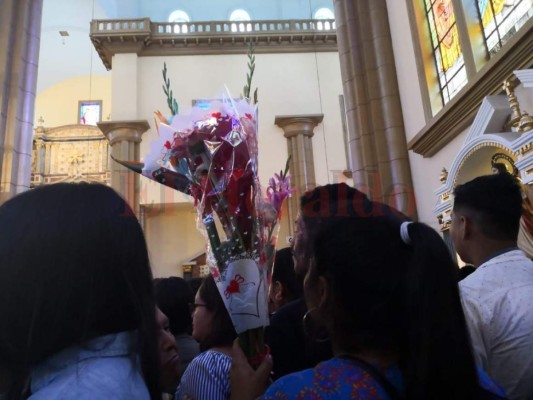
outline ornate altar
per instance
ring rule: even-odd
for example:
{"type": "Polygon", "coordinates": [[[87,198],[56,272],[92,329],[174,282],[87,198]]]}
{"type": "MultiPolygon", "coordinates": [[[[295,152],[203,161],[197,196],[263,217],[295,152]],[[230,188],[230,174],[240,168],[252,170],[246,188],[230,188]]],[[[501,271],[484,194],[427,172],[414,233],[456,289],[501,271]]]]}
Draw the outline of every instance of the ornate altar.
{"type": "Polygon", "coordinates": [[[37,127],[34,132],[33,145],[31,182],[32,187],[47,184],[62,182],[76,182],[83,181],[110,184],[109,147],[107,139],[96,126],[82,125],[66,125],[53,128],[37,127]]]}

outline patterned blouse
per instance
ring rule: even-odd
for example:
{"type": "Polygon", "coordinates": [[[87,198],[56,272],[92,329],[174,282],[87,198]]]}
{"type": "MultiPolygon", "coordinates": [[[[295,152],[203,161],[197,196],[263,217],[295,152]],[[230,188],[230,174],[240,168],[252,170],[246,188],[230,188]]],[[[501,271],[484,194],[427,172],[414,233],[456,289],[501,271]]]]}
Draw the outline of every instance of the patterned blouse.
{"type": "MultiPolygon", "coordinates": [[[[388,400],[389,396],[373,377],[360,367],[354,364],[348,359],[334,358],[319,364],[313,369],[309,369],[288,375],[274,382],[260,399],[265,400],[330,400],[353,399],[376,400],[388,400]]],[[[401,371],[398,367],[393,366],[388,368],[376,367],[401,395],[405,392],[401,371]]],[[[482,371],[478,369],[480,382],[483,388],[504,397],[503,391],[482,371]]]]}
{"type": "Polygon", "coordinates": [[[194,358],[185,371],[181,379],[180,385],[177,389],[175,399],[178,400],[228,400],[230,397],[230,384],[229,375],[232,361],[230,357],[222,353],[212,350],[208,350],[194,358]]]}

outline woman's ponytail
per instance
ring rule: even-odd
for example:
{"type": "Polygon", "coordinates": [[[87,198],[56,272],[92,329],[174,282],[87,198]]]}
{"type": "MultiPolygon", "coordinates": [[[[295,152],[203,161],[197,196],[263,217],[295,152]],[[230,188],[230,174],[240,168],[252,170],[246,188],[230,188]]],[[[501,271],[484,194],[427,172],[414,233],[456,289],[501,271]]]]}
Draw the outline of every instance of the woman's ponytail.
{"type": "Polygon", "coordinates": [[[480,392],[476,369],[460,300],[457,282],[457,267],[441,237],[433,229],[422,223],[404,223],[401,226],[399,234],[406,245],[412,248],[406,272],[405,292],[407,343],[405,356],[402,361],[406,376],[408,399],[478,399],[480,392]]]}

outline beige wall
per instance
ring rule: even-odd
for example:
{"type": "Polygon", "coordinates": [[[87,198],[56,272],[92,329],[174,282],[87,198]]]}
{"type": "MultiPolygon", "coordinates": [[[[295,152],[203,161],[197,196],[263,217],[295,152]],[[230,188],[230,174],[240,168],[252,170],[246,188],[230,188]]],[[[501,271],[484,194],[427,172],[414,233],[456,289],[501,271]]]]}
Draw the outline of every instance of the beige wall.
{"type": "MultiPolygon", "coordinates": [[[[324,113],[324,122],[316,128],[313,143],[317,183],[322,184],[333,182],[339,173],[331,172],[346,169],[340,107],[338,96],[342,93],[339,62],[337,53],[305,53],[301,54],[256,54],[256,71],[253,87],[259,87],[259,112],[260,180],[264,186],[271,175],[284,167],[287,156],[287,145],[281,129],[274,124],[275,115],[311,114],[324,113]]],[[[247,59],[245,55],[221,55],[217,56],[148,57],[138,58],[138,74],[136,79],[138,106],[137,118],[148,120],[153,128],[143,136],[141,147],[141,157],[149,151],[151,139],[156,135],[153,122],[153,112],[159,110],[168,116],[165,96],[161,88],[162,82],[161,70],[165,61],[174,92],[180,106],[180,114],[187,113],[193,99],[220,98],[226,85],[233,97],[239,97],[245,82],[247,59]]],[[[152,185],[146,185],[145,203],[181,202],[186,199],[171,191],[161,193],[160,189],[152,185]]],[[[113,104],[121,103],[120,94],[113,92],[113,104]]]]}
{"type": "Polygon", "coordinates": [[[181,265],[186,261],[200,252],[205,248],[205,242],[203,238],[196,229],[196,215],[191,204],[183,204],[178,206],[166,204],[149,207],[146,209],[144,229],[149,251],[150,260],[152,267],[154,277],[182,276],[181,265]]]}
{"type": "Polygon", "coordinates": [[[78,123],[78,102],[81,100],[102,100],[103,109],[101,118],[105,121],[111,112],[111,77],[93,76],[81,76],[62,81],[38,93],[35,106],[35,117],[34,126],[39,126],[38,119],[42,116],[44,120],[44,127],[54,127],[58,126],[78,123]]]}

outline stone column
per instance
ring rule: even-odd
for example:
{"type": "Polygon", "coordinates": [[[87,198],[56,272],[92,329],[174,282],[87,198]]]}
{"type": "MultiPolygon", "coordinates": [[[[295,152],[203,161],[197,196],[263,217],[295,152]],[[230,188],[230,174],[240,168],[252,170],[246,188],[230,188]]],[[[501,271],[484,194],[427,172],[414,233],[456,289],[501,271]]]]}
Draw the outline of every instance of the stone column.
{"type": "Polygon", "coordinates": [[[0,72],[0,204],[16,194],[30,188],[33,125],[38,61],[39,54],[42,8],[42,0],[2,0],[0,15],[0,72]]]}
{"type": "Polygon", "coordinates": [[[44,174],[45,160],[45,144],[42,136],[37,136],[38,132],[36,130],[36,134],[35,147],[36,148],[35,155],[36,158],[35,163],[35,180],[38,181],[33,184],[42,184],[44,180],[43,178],[44,174]]]}
{"type": "MultiPolygon", "coordinates": [[[[111,121],[98,123],[98,126],[108,140],[111,148],[111,154],[114,158],[125,161],[139,161],[140,157],[140,148],[139,143],[141,142],[143,133],[147,131],[150,127],[146,120],[138,120],[134,121],[111,121]]],[[[111,159],[110,167],[111,173],[111,187],[121,194],[138,216],[139,214],[139,192],[140,186],[138,174],[129,170],[111,159]]]]}
{"type": "Polygon", "coordinates": [[[49,142],[45,142],[45,147],[44,166],[44,175],[50,175],[51,161],[52,156],[51,151],[52,144],[49,142]]]}
{"type": "Polygon", "coordinates": [[[355,186],[365,192],[375,200],[383,201],[413,216],[416,212],[404,127],[387,12],[386,0],[334,0],[338,44],[349,140],[350,165],[355,186]]]}
{"type": "Polygon", "coordinates": [[[314,129],[323,119],[323,114],[310,115],[276,116],[275,120],[275,124],[282,128],[288,144],[288,153],[291,158],[289,165],[292,186],[297,190],[289,200],[289,229],[292,234],[294,231],[294,222],[298,213],[300,196],[308,190],[313,189],[316,185],[313,153],[312,138],[314,134],[314,129]]]}

